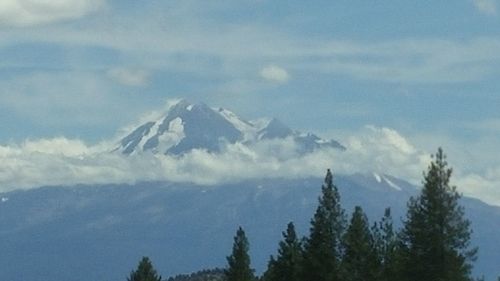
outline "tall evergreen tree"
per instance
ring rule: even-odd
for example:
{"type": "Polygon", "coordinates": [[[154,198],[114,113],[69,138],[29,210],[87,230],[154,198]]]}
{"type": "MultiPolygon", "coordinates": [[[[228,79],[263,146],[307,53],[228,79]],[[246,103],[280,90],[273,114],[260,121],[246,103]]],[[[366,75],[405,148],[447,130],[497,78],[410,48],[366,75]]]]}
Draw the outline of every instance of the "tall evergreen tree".
{"type": "Polygon", "coordinates": [[[378,280],[380,271],[379,269],[380,265],[372,234],[371,234],[367,218],[361,207],[356,206],[349,225],[343,239],[345,253],[342,262],[342,276],[344,281],[373,281],[378,280]]]}
{"type": "Polygon", "coordinates": [[[276,260],[274,256],[272,254],[269,259],[266,271],[263,274],[260,279],[262,281],[271,281],[275,279],[277,275],[275,271],[276,265],[276,260]]]}
{"type": "Polygon", "coordinates": [[[384,215],[379,223],[375,223],[372,229],[372,235],[374,236],[375,246],[380,264],[379,280],[383,281],[399,281],[398,272],[397,268],[398,264],[397,254],[398,244],[397,235],[394,230],[392,217],[390,208],[385,208],[384,215]]]}
{"type": "Polygon", "coordinates": [[[407,217],[401,235],[401,240],[403,263],[402,269],[405,280],[412,281],[426,280],[431,281],[466,281],[473,280],[470,275],[473,261],[475,260],[477,249],[470,249],[470,238],[471,234],[470,223],[464,216],[464,209],[459,203],[460,196],[455,187],[449,184],[452,171],[447,165],[446,158],[440,147],[424,176],[424,186],[418,198],[411,198],[408,204],[407,217]]]}
{"type": "Polygon", "coordinates": [[[345,227],[346,221],[344,212],[340,205],[340,198],[337,187],[333,183],[332,173],[328,169],[322,189],[322,193],[319,199],[319,203],[311,223],[310,233],[309,237],[305,239],[304,248],[303,275],[303,280],[308,281],[337,281],[340,277],[340,262],[342,254],[340,241],[345,227]]]}
{"type": "Polygon", "coordinates": [[[279,243],[278,256],[275,258],[272,255],[268,265],[268,269],[264,275],[265,281],[300,281],[301,279],[302,249],[301,244],[296,235],[294,224],[290,222],[287,227],[286,232],[283,232],[283,236],[284,240],[279,243]]]}
{"type": "Polygon", "coordinates": [[[161,281],[161,276],[159,276],[154,268],[149,258],[147,257],[143,257],[139,263],[137,268],[136,270],[131,272],[129,277],[126,279],[129,281],[161,281]]]}
{"type": "Polygon", "coordinates": [[[225,271],[225,275],[228,281],[254,281],[254,270],[250,266],[250,257],[248,253],[249,249],[249,243],[243,229],[239,227],[234,238],[234,242],[232,251],[231,255],[227,257],[228,267],[225,271]]]}

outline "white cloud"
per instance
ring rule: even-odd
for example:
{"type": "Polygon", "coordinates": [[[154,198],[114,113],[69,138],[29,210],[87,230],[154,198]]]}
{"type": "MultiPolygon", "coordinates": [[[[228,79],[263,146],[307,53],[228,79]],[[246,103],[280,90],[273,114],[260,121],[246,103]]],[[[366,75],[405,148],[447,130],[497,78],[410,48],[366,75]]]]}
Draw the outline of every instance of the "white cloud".
{"type": "Polygon", "coordinates": [[[488,15],[495,15],[497,12],[497,5],[496,0],[472,0],[473,3],[477,10],[482,13],[488,15]]]}
{"type": "Polygon", "coordinates": [[[0,26],[4,25],[9,26],[30,26],[55,22],[72,19],[80,18],[97,10],[104,6],[104,0],[2,0],[0,3],[0,26]]]}
{"type": "Polygon", "coordinates": [[[131,86],[145,86],[149,81],[150,73],[147,71],[142,69],[124,68],[113,68],[107,71],[108,77],[124,85],[131,86]]]}
{"type": "Polygon", "coordinates": [[[261,69],[259,73],[261,77],[269,81],[273,82],[282,83],[286,83],[289,79],[289,75],[287,71],[285,69],[275,65],[269,65],[261,69]]]}
{"type": "Polygon", "coordinates": [[[408,180],[413,183],[419,183],[421,174],[430,161],[430,155],[423,151],[417,149],[405,138],[396,131],[388,128],[380,128],[372,126],[366,126],[363,130],[348,138],[346,143],[347,151],[338,156],[345,167],[342,168],[342,172],[348,173],[353,172],[362,172],[373,171],[382,174],[388,174],[408,180]]]}
{"type": "Polygon", "coordinates": [[[90,149],[85,145],[85,143],[79,140],[71,140],[61,137],[51,139],[42,139],[34,141],[30,140],[23,141],[22,148],[23,152],[30,154],[35,153],[64,156],[71,157],[76,157],[90,153],[90,149]]]}
{"type": "MultiPolygon", "coordinates": [[[[457,186],[459,192],[467,196],[477,198],[487,203],[500,206],[500,167],[495,153],[478,153],[482,151],[493,152],[497,150],[498,144],[497,139],[481,139],[476,142],[465,145],[449,136],[445,137],[436,134],[422,137],[416,141],[412,137],[412,142],[393,129],[367,126],[360,131],[351,134],[343,143],[347,147],[347,151],[340,153],[335,152],[326,156],[320,155],[312,156],[315,160],[305,163],[314,165],[316,160],[324,166],[332,167],[335,171],[348,174],[358,172],[365,173],[371,171],[381,174],[388,174],[408,181],[416,185],[420,185],[422,180],[422,172],[426,171],[431,159],[430,155],[434,153],[438,146],[443,146],[448,156],[448,161],[453,171],[451,183],[457,186]]],[[[297,161],[297,167],[304,167],[297,161]]]]}
{"type": "MultiPolygon", "coordinates": [[[[344,152],[333,149],[325,149],[301,156],[297,154],[295,144],[291,139],[266,141],[253,146],[247,146],[239,143],[227,146],[221,153],[215,154],[200,150],[194,150],[180,157],[146,153],[129,156],[109,152],[117,143],[109,142],[91,146],[79,140],[62,138],[33,140],[28,140],[18,145],[14,144],[0,147],[0,192],[23,188],[31,188],[46,185],[70,185],[80,183],[90,184],[111,183],[133,183],[138,181],[165,180],[176,182],[192,182],[204,185],[209,185],[255,178],[300,178],[312,176],[321,177],[327,168],[332,168],[335,173],[343,174],[375,172],[381,174],[387,174],[410,181],[414,184],[420,184],[422,179],[422,171],[426,170],[431,159],[430,153],[419,149],[406,138],[393,129],[367,126],[346,139],[343,143],[348,148],[344,152]]],[[[451,165],[454,169],[452,180],[465,195],[478,198],[488,203],[500,205],[500,194],[498,190],[500,183],[500,166],[492,166],[482,171],[473,171],[465,169],[459,155],[453,154],[451,165]],[[461,164],[454,165],[455,161],[461,164]]]]}
{"type": "Polygon", "coordinates": [[[90,146],[81,141],[62,138],[34,140],[28,140],[18,145],[0,146],[0,185],[4,191],[19,188],[29,188],[44,185],[87,183],[113,183],[152,180],[167,180],[175,182],[190,181],[201,184],[210,184],[254,178],[299,178],[311,176],[322,176],[327,168],[331,168],[337,173],[349,173],[375,171],[389,174],[416,181],[427,163],[428,157],[415,149],[398,132],[385,128],[366,127],[356,136],[352,136],[347,143],[349,149],[345,152],[334,149],[328,149],[300,156],[292,139],[265,141],[250,147],[239,143],[227,146],[222,153],[214,154],[201,150],[195,150],[180,157],[164,155],[154,156],[148,153],[126,156],[116,153],[110,153],[113,143],[90,146]]]}
{"type": "MultiPolygon", "coordinates": [[[[490,204],[500,205],[500,167],[498,163],[498,156],[496,152],[498,149],[498,140],[496,134],[487,135],[485,134],[477,134],[476,137],[466,140],[444,134],[438,131],[427,134],[420,133],[411,137],[416,146],[429,150],[441,146],[448,157],[447,159],[453,170],[451,181],[452,184],[457,186],[459,192],[467,196],[478,198],[490,204]]],[[[473,124],[475,129],[481,130],[483,122],[473,124]]]]}
{"type": "Polygon", "coordinates": [[[459,187],[459,191],[463,193],[464,195],[478,198],[489,204],[500,206],[500,198],[499,194],[500,182],[500,167],[496,167],[493,175],[491,169],[486,175],[474,174],[473,173],[462,175],[455,180],[455,184],[459,187]]]}
{"type": "MultiPolygon", "coordinates": [[[[142,178],[149,179],[146,174],[140,174],[141,168],[147,166],[138,162],[142,161],[148,163],[148,158],[141,159],[125,158],[105,152],[104,147],[99,145],[95,146],[87,146],[78,140],[70,140],[62,138],[56,139],[45,139],[34,141],[27,141],[20,145],[0,146],[0,181],[3,191],[21,188],[28,188],[46,185],[69,185],[79,183],[95,183],[132,182],[137,179],[142,178]]],[[[147,168],[155,168],[150,163],[147,168]]]]}

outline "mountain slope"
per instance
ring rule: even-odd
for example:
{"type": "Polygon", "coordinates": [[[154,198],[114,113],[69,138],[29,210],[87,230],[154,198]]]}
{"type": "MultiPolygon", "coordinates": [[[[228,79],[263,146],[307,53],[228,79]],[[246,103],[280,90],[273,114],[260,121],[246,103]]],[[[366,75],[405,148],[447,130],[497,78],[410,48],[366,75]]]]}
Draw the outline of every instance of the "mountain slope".
{"type": "MultiPolygon", "coordinates": [[[[289,221],[294,221],[300,235],[306,235],[309,227],[309,221],[315,210],[322,182],[319,177],[299,180],[254,180],[211,187],[160,182],[141,183],[134,185],[106,185],[96,186],[50,187],[1,194],[0,213],[0,279],[13,281],[58,280],[78,281],[83,280],[123,280],[144,254],[151,257],[158,271],[164,276],[193,272],[201,269],[225,266],[225,257],[230,253],[234,232],[239,225],[244,226],[250,241],[252,261],[258,272],[264,269],[269,255],[275,253],[282,232],[289,221]]],[[[335,180],[340,189],[343,206],[349,214],[355,205],[362,205],[372,221],[381,217],[386,206],[392,207],[396,224],[404,214],[408,197],[417,193],[417,189],[405,182],[385,175],[358,175],[338,176],[335,180]]],[[[492,226],[500,224],[500,208],[489,206],[477,200],[463,199],[467,214],[473,221],[473,243],[481,248],[475,272],[492,280],[499,273],[496,262],[500,259],[500,247],[497,242],[500,230],[492,226]]]]}
{"type": "Polygon", "coordinates": [[[249,145],[266,140],[291,138],[297,144],[299,153],[307,153],[323,147],[330,147],[340,149],[345,149],[341,144],[333,140],[324,140],[312,134],[302,134],[291,129],[275,118],[267,122],[253,122],[244,120],[225,108],[213,109],[202,103],[192,104],[184,100],[182,100],[170,108],[167,113],[157,120],[151,120],[141,125],[124,137],[115,150],[120,151],[124,154],[140,153],[146,151],[175,155],[179,155],[188,152],[193,149],[204,149],[210,152],[219,152],[226,143],[233,144],[238,142],[249,145]]]}

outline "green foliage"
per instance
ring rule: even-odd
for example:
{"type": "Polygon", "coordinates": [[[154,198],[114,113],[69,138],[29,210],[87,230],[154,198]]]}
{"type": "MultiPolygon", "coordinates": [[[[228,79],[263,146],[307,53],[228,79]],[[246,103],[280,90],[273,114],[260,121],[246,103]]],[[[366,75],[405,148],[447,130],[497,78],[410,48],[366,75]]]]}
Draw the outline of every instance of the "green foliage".
{"type": "Polygon", "coordinates": [[[168,278],[167,281],[225,281],[225,274],[223,269],[216,268],[214,269],[207,269],[199,271],[194,273],[177,275],[173,277],[168,278]]]}
{"type": "Polygon", "coordinates": [[[384,215],[381,220],[381,221],[375,224],[372,229],[372,234],[374,238],[375,247],[380,265],[379,280],[384,281],[396,281],[400,280],[398,276],[398,241],[397,236],[394,230],[392,217],[390,208],[385,208],[384,215]]]}
{"type": "Polygon", "coordinates": [[[322,189],[322,194],[319,200],[319,204],[311,222],[310,236],[305,239],[304,250],[303,275],[303,280],[326,281],[334,281],[339,280],[340,276],[341,244],[340,242],[345,228],[346,221],[344,212],[340,205],[340,198],[337,187],[333,184],[331,171],[328,169],[322,189]]]}
{"type": "Polygon", "coordinates": [[[275,266],[276,260],[272,254],[268,262],[267,269],[263,274],[260,279],[260,280],[265,281],[271,281],[275,279],[277,275],[275,272],[275,266]]]}
{"type": "Polygon", "coordinates": [[[227,281],[254,281],[254,270],[250,266],[250,257],[248,253],[249,249],[249,244],[244,231],[240,226],[236,234],[231,255],[227,257],[228,267],[225,271],[227,281]]]}
{"type": "Polygon", "coordinates": [[[279,243],[278,255],[276,259],[271,256],[268,266],[268,269],[264,275],[264,281],[301,281],[302,248],[301,244],[296,235],[294,224],[290,222],[287,227],[286,232],[283,232],[283,236],[284,240],[279,243]]]}
{"type": "Polygon", "coordinates": [[[347,230],[344,236],[343,243],[345,251],[342,263],[342,270],[343,280],[348,281],[373,281],[378,279],[380,264],[372,235],[370,231],[367,218],[361,207],[356,206],[347,230]]]}
{"type": "Polygon", "coordinates": [[[418,198],[411,198],[408,204],[408,214],[401,235],[402,276],[409,281],[431,280],[442,281],[466,281],[473,280],[470,275],[472,266],[471,262],[475,260],[477,249],[470,249],[470,238],[471,234],[470,223],[464,216],[464,208],[458,204],[460,197],[455,187],[448,184],[453,170],[447,168],[446,158],[441,148],[439,150],[424,176],[424,186],[418,198]]]}
{"type": "Polygon", "coordinates": [[[127,280],[130,281],[161,281],[161,276],[158,276],[158,275],[151,262],[148,257],[143,257],[139,263],[137,268],[136,270],[131,272],[130,275],[127,280]]]}

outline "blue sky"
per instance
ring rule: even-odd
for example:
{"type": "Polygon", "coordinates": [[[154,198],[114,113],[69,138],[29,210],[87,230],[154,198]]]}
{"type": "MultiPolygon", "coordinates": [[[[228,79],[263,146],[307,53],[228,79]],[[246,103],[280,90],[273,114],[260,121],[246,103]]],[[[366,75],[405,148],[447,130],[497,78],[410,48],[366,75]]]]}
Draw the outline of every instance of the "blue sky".
{"type": "Polygon", "coordinates": [[[161,108],[166,100],[181,97],[231,109],[248,119],[265,116],[277,117],[293,128],[347,141],[351,136],[363,134],[367,125],[394,130],[421,152],[432,152],[442,145],[459,168],[458,174],[477,176],[489,184],[489,194],[498,194],[495,183],[500,181],[500,154],[497,149],[500,138],[500,0],[417,1],[341,1],[227,0],[211,1],[59,0],[55,1],[3,0],[0,7],[0,144],[6,147],[32,140],[60,137],[79,140],[90,146],[111,138],[118,130],[134,122],[147,112],[161,108]]]}

